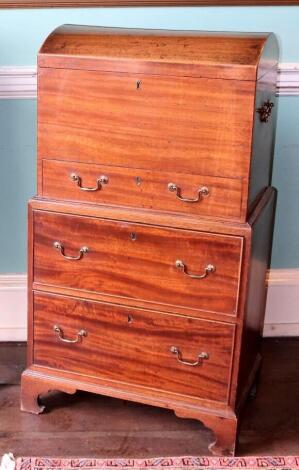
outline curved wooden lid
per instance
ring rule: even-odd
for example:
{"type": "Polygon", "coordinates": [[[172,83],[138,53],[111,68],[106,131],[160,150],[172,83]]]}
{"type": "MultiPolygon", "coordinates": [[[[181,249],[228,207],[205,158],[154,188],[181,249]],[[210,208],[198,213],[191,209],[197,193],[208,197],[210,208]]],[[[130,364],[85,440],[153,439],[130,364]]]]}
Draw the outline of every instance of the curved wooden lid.
{"type": "Polygon", "coordinates": [[[70,25],[63,25],[52,32],[41,47],[38,60],[39,66],[44,67],[72,68],[120,72],[149,73],[231,79],[246,80],[255,80],[263,75],[270,68],[275,67],[278,62],[278,45],[275,36],[270,33],[241,33],[186,31],[158,30],[114,28],[70,25]]]}

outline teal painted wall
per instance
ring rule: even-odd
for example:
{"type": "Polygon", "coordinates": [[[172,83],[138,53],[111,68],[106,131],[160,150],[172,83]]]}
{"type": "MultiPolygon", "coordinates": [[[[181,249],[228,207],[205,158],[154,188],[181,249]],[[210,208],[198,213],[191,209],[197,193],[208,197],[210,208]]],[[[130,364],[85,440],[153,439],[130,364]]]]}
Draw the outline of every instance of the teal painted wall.
{"type": "Polygon", "coordinates": [[[86,24],[131,27],[184,29],[225,30],[239,31],[273,31],[278,35],[282,51],[281,60],[290,62],[299,60],[298,54],[299,30],[299,7],[218,7],[170,7],[166,8],[115,8],[81,9],[7,10],[0,10],[0,65],[19,64],[35,64],[36,53],[41,43],[48,33],[62,23],[86,24]]]}
{"type": "Polygon", "coordinates": [[[26,250],[27,228],[26,215],[27,211],[26,202],[36,191],[36,104],[35,100],[0,100],[0,212],[1,216],[0,235],[0,243],[2,254],[0,258],[0,273],[26,272],[26,250]]]}
{"type": "MultiPolygon", "coordinates": [[[[278,35],[281,51],[280,62],[299,62],[299,7],[233,7],[219,8],[183,7],[185,8],[67,9],[23,10],[0,10],[0,65],[33,65],[36,60],[36,54],[40,45],[49,32],[62,23],[87,24],[133,27],[188,29],[256,31],[273,31],[278,35]]],[[[1,256],[0,273],[26,271],[26,200],[36,192],[36,104],[34,100],[0,100],[0,211],[1,215],[0,242],[4,255],[1,256]]],[[[272,260],[272,267],[277,268],[299,267],[299,186],[299,97],[280,97],[279,104],[277,138],[273,174],[273,183],[279,191],[272,260]]]]}

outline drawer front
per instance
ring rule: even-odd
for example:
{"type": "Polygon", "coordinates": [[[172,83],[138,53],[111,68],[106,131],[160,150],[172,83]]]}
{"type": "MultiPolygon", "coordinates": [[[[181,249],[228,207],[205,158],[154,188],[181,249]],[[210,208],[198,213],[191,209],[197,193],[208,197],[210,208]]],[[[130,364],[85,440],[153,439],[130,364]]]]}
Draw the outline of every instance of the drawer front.
{"type": "Polygon", "coordinates": [[[190,213],[216,217],[232,218],[239,219],[241,212],[242,188],[242,180],[234,179],[185,174],[158,172],[140,169],[86,164],[74,162],[67,162],[51,160],[43,160],[42,183],[42,196],[57,199],[128,206],[165,211],[190,213]]]}
{"type": "Polygon", "coordinates": [[[46,284],[98,292],[106,295],[145,301],[160,304],[171,310],[172,306],[179,306],[199,310],[204,310],[232,315],[236,315],[243,239],[240,237],[219,235],[193,231],[157,227],[131,223],[40,211],[34,211],[34,281],[46,284]]]}
{"type": "Polygon", "coordinates": [[[41,365],[120,382],[124,382],[174,393],[220,401],[227,401],[234,337],[235,326],[231,325],[181,317],[180,316],[141,310],[49,294],[34,293],[34,363],[41,365]],[[65,342],[65,340],[76,341],[72,343],[65,342]]]}
{"type": "Polygon", "coordinates": [[[119,166],[168,171],[181,171],[189,173],[233,177],[248,177],[251,146],[255,83],[243,81],[183,78],[148,75],[139,76],[130,74],[43,68],[39,70],[38,122],[39,157],[44,158],[88,162],[119,166]]]}

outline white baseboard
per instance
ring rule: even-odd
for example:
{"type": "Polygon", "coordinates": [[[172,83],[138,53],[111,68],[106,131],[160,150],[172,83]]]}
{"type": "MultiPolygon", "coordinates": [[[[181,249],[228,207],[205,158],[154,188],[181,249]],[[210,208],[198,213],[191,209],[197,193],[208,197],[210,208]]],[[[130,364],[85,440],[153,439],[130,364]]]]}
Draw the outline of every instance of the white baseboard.
{"type": "Polygon", "coordinates": [[[264,323],[263,337],[299,337],[299,323],[264,323]]]}
{"type": "MultiPolygon", "coordinates": [[[[281,336],[299,336],[299,320],[298,316],[299,296],[299,269],[272,269],[268,276],[268,295],[263,335],[266,337],[281,336]]],[[[25,341],[27,337],[27,278],[26,274],[6,274],[0,276],[0,341],[25,341]]]]}
{"type": "Polygon", "coordinates": [[[0,277],[0,341],[25,341],[27,337],[27,278],[26,274],[2,274],[0,277]]]}
{"type": "Polygon", "coordinates": [[[299,336],[299,318],[298,314],[299,298],[299,269],[273,269],[269,272],[268,279],[268,291],[266,311],[264,326],[264,336],[299,336]]]}
{"type": "MultiPolygon", "coordinates": [[[[36,66],[0,66],[0,99],[31,99],[36,98],[37,88],[36,66]]],[[[298,96],[299,94],[299,63],[280,63],[278,71],[277,95],[298,96]]]]}

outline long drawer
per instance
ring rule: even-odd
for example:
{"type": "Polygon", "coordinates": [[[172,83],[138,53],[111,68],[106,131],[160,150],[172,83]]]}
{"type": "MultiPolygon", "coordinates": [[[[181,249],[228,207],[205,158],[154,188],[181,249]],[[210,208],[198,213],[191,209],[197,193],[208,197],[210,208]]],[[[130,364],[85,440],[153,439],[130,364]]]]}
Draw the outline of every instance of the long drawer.
{"type": "Polygon", "coordinates": [[[214,177],[171,172],[171,173],[129,168],[100,165],[94,165],[75,162],[68,162],[44,159],[42,167],[42,196],[48,198],[77,201],[89,203],[120,205],[165,211],[193,214],[234,219],[240,218],[242,205],[242,179],[214,177]]]}
{"type": "Polygon", "coordinates": [[[212,322],[173,315],[141,310],[43,293],[34,293],[34,363],[53,368],[146,387],[167,391],[173,393],[226,402],[228,397],[231,364],[233,351],[235,326],[218,322],[212,322]]]}
{"type": "Polygon", "coordinates": [[[34,282],[101,293],[108,296],[146,301],[152,304],[162,305],[164,309],[172,311],[177,305],[198,311],[203,310],[231,315],[237,314],[243,238],[209,233],[144,225],[140,224],[48,212],[36,210],[34,214],[34,228],[33,232],[34,246],[34,282]]]}

